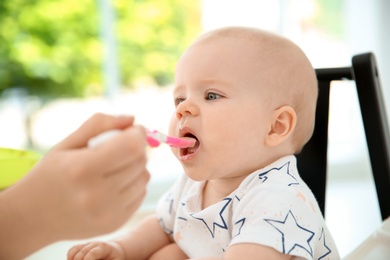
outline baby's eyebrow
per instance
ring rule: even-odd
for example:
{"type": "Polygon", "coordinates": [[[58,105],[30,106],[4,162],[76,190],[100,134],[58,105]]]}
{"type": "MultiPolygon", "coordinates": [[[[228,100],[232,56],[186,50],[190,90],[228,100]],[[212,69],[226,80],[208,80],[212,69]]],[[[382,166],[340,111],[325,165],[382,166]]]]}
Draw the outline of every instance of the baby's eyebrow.
{"type": "Polygon", "coordinates": [[[191,86],[186,86],[185,84],[181,84],[175,85],[172,92],[173,96],[176,96],[182,94],[186,91],[187,87],[195,87],[197,90],[200,87],[204,88],[205,87],[214,86],[219,87],[217,86],[223,87],[227,87],[236,85],[234,83],[228,80],[221,78],[205,78],[207,79],[203,79],[196,81],[198,82],[192,82],[191,86]]]}
{"type": "Polygon", "coordinates": [[[217,79],[212,78],[208,79],[204,79],[200,81],[200,83],[207,84],[214,84],[226,82],[226,81],[222,79],[217,79]]]}
{"type": "Polygon", "coordinates": [[[183,85],[175,85],[172,92],[174,95],[178,93],[177,92],[181,91],[184,87],[183,85]]]}
{"type": "Polygon", "coordinates": [[[203,79],[198,83],[201,85],[207,85],[224,86],[234,86],[234,82],[233,84],[231,81],[221,78],[210,78],[208,79],[203,79]]]}

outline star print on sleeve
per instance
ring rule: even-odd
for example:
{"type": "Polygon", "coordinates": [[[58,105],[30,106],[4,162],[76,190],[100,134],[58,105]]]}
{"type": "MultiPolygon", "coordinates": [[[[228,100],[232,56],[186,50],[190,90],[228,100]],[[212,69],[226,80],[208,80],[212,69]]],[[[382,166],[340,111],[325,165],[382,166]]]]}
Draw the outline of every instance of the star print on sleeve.
{"type": "Polygon", "coordinates": [[[169,229],[165,224],[164,220],[161,218],[159,219],[160,225],[163,229],[168,235],[172,235],[173,234],[173,230],[169,229]]]}
{"type": "Polygon", "coordinates": [[[176,218],[183,221],[187,221],[188,220],[184,217],[179,216],[176,218]]]}
{"type": "Polygon", "coordinates": [[[172,193],[168,193],[165,198],[164,201],[164,202],[168,204],[168,212],[171,216],[173,209],[173,201],[174,203],[173,195],[172,193]]]}
{"type": "Polygon", "coordinates": [[[233,235],[233,238],[239,235],[240,235],[242,227],[244,226],[246,219],[247,218],[243,218],[241,219],[234,223],[236,224],[233,225],[237,226],[235,225],[239,226],[239,227],[236,234],[233,235]]]}
{"type": "Polygon", "coordinates": [[[310,243],[315,233],[301,226],[297,223],[296,219],[290,209],[284,219],[285,220],[281,220],[265,219],[266,223],[267,222],[271,225],[281,234],[282,238],[282,253],[286,254],[290,254],[293,250],[297,248],[301,248],[307,252],[313,257],[313,252],[310,243]]]}
{"type": "Polygon", "coordinates": [[[283,174],[285,174],[289,177],[284,179],[286,180],[288,186],[295,185],[299,185],[299,183],[296,178],[292,175],[290,173],[290,161],[279,167],[275,167],[268,170],[259,174],[258,176],[260,181],[261,179],[263,183],[264,181],[265,183],[268,179],[272,178],[273,175],[269,174],[272,173],[274,171],[279,171],[283,174]]]}
{"type": "Polygon", "coordinates": [[[227,217],[227,210],[225,213],[225,210],[232,200],[231,198],[226,198],[220,202],[216,205],[213,205],[216,207],[217,205],[221,206],[221,208],[218,214],[220,218],[219,221],[221,222],[214,222],[215,218],[213,217],[203,218],[199,216],[196,216],[196,214],[190,214],[190,216],[194,218],[203,222],[209,231],[213,239],[215,235],[215,231],[216,227],[218,227],[222,229],[228,230],[228,227],[225,220],[227,217]]]}
{"type": "Polygon", "coordinates": [[[318,259],[318,260],[323,259],[332,252],[330,248],[326,245],[325,235],[324,228],[322,228],[321,233],[319,240],[321,243],[318,245],[321,246],[320,250],[319,250],[321,255],[318,259]]]}

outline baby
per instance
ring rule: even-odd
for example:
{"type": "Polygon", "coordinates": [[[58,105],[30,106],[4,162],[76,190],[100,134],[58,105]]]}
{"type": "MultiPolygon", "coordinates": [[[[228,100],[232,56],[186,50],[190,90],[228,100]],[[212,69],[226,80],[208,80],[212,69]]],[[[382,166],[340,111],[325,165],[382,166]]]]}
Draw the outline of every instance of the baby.
{"type": "Polygon", "coordinates": [[[235,259],[338,259],[339,255],[313,194],[298,174],[295,156],[310,138],[313,131],[317,96],[318,92],[316,76],[313,68],[302,50],[287,39],[254,28],[228,27],[206,33],[196,40],[181,57],[177,64],[173,94],[176,110],[171,120],[169,135],[196,139],[196,146],[184,149],[172,148],[173,152],[184,168],[185,173],[170,190],[160,199],[156,215],[148,218],[129,234],[112,242],[95,242],[76,246],[68,252],[68,259],[235,259]]]}

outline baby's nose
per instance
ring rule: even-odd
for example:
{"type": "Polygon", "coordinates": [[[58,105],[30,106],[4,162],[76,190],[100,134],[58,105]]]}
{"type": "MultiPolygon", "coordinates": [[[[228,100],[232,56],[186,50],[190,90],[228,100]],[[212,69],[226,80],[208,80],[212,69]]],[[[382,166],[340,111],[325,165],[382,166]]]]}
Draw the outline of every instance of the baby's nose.
{"type": "Polygon", "coordinates": [[[189,116],[194,116],[198,114],[199,113],[199,109],[197,105],[195,103],[188,99],[186,99],[179,104],[176,109],[176,115],[178,119],[181,119],[182,117],[189,116]]]}

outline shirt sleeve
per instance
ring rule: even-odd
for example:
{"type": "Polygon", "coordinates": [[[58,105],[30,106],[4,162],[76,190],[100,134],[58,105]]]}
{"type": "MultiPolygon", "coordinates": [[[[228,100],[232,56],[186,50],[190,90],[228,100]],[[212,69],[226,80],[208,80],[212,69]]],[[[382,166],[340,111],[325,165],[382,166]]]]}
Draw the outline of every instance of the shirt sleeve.
{"type": "Polygon", "coordinates": [[[262,185],[261,189],[251,189],[240,201],[237,206],[233,220],[234,227],[232,231],[232,240],[229,246],[241,243],[253,243],[271,247],[284,254],[288,254],[296,256],[302,259],[313,259],[315,245],[321,232],[321,223],[322,216],[312,204],[310,196],[306,196],[306,188],[299,185],[294,185],[286,187],[281,185],[273,184],[271,185],[262,185]]]}
{"type": "Polygon", "coordinates": [[[180,198],[183,191],[183,187],[185,186],[186,178],[185,174],[182,174],[179,178],[174,184],[159,200],[157,205],[156,212],[158,218],[161,226],[166,233],[170,235],[173,234],[175,218],[178,206],[180,202],[180,198]]]}

